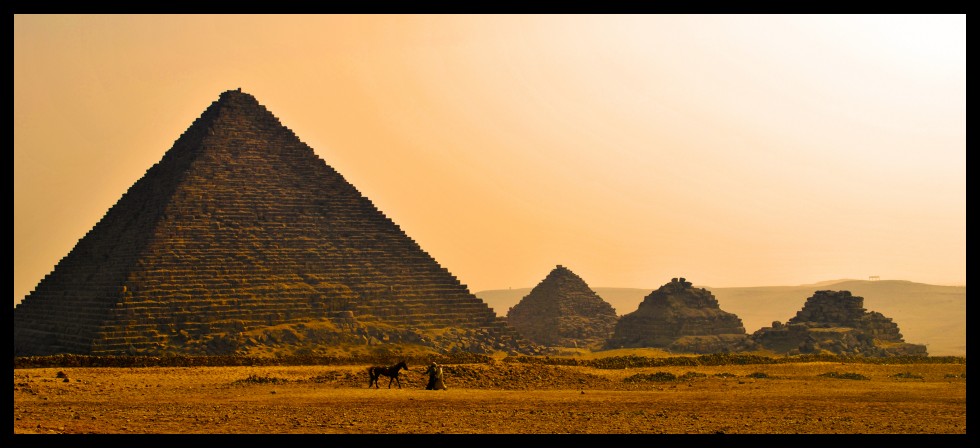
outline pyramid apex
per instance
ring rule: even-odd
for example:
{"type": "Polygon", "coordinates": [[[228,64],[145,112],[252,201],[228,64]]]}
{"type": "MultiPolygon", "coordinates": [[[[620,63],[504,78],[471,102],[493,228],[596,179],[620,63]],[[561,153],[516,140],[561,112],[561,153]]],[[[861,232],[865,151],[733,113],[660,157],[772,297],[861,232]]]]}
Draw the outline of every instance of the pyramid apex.
{"type": "Polygon", "coordinates": [[[218,99],[212,103],[220,110],[232,110],[247,111],[246,114],[249,114],[256,118],[267,113],[279,124],[279,120],[263,105],[258,100],[254,95],[242,91],[240,87],[235,89],[221,92],[218,99]]]}
{"type": "Polygon", "coordinates": [[[549,273],[548,277],[559,276],[565,277],[572,276],[578,276],[568,268],[564,266],[559,264],[549,273]]]}
{"type": "Polygon", "coordinates": [[[242,91],[241,87],[235,88],[237,89],[223,91],[219,96],[219,102],[238,99],[248,99],[257,103],[257,99],[252,95],[248,93],[242,91]]]}

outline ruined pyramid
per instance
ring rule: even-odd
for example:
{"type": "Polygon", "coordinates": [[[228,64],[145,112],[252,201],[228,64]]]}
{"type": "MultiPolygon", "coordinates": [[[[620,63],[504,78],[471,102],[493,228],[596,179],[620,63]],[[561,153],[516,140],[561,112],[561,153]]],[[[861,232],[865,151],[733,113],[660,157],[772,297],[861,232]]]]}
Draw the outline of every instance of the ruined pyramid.
{"type": "Polygon", "coordinates": [[[14,354],[19,356],[67,353],[99,355],[154,354],[243,354],[260,345],[393,342],[419,343],[441,350],[529,352],[529,344],[358,191],[248,93],[224,91],[176,141],[159,162],[149,168],[14,310],[14,354]]]}
{"type": "Polygon", "coordinates": [[[802,309],[784,324],[777,321],[770,327],[761,328],[750,336],[764,348],[780,354],[794,355],[827,352],[839,355],[882,357],[891,356],[927,356],[926,345],[906,343],[896,323],[878,312],[868,312],[863,306],[864,298],[852,295],[850,291],[819,290],[807,299],[802,309]]]}
{"type": "Polygon", "coordinates": [[[558,265],[518,303],[509,309],[506,317],[508,323],[522,335],[536,344],[562,347],[599,348],[610,336],[618,318],[614,308],[600,297],[577,275],[567,268],[558,265]]]}
{"type": "Polygon", "coordinates": [[[636,347],[662,348],[672,352],[695,353],[701,354],[745,351],[757,348],[756,344],[747,335],[741,320],[734,314],[721,310],[717,299],[705,288],[694,288],[685,278],[673,278],[670,283],[665,284],[645,297],[636,310],[621,317],[617,323],[613,335],[606,344],[607,348],[636,347]]]}

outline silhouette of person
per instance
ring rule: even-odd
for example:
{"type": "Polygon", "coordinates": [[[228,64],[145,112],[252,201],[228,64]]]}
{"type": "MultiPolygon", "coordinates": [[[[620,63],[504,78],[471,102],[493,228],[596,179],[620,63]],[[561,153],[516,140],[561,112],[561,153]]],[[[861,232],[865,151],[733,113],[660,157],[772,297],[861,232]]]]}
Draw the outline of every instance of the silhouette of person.
{"type": "Polygon", "coordinates": [[[442,367],[435,362],[432,362],[425,373],[429,375],[429,380],[425,390],[446,390],[446,387],[443,381],[443,374],[442,367]]]}

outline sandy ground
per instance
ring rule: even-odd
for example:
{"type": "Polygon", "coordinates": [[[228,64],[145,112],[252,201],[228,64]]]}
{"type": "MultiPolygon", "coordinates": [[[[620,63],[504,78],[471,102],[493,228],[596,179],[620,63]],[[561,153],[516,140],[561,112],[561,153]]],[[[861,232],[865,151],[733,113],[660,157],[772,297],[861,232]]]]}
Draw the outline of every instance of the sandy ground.
{"type": "Polygon", "coordinates": [[[512,365],[500,362],[492,364],[446,365],[447,391],[425,391],[422,365],[401,373],[401,388],[382,377],[381,389],[368,388],[367,366],[213,367],[173,368],[45,368],[14,370],[14,434],[719,434],[967,434],[965,364],[883,365],[823,363],[678,367],[609,370],[579,367],[512,365]],[[686,377],[672,381],[626,380],[635,375],[648,376],[662,372],[686,377]],[[831,372],[861,374],[866,380],[840,379],[820,375],[831,372]]]}

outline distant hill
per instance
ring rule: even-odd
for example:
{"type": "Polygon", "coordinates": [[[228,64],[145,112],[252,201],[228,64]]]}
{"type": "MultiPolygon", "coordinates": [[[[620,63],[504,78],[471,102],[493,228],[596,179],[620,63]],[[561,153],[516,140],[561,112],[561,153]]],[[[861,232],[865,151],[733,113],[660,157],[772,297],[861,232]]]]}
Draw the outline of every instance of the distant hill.
{"type": "MultiPolygon", "coordinates": [[[[906,342],[926,345],[931,356],[966,356],[966,287],[933,285],[897,280],[866,281],[844,279],[803,285],[717,288],[702,286],[712,292],[717,299],[722,310],[736,314],[741,318],[747,332],[751,333],[776,321],[785,322],[796,315],[807,299],[817,290],[845,290],[864,298],[864,307],[869,311],[877,311],[890,318],[898,325],[906,342]]],[[[593,289],[599,296],[612,305],[620,316],[635,311],[644,298],[655,289],[597,287],[593,289]]],[[[474,292],[500,316],[506,316],[508,310],[530,292],[531,288],[504,289],[474,292]]]]}

